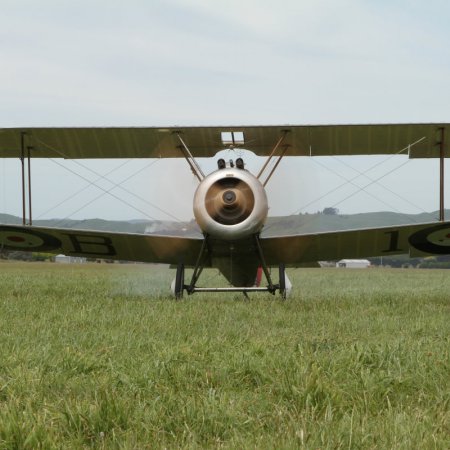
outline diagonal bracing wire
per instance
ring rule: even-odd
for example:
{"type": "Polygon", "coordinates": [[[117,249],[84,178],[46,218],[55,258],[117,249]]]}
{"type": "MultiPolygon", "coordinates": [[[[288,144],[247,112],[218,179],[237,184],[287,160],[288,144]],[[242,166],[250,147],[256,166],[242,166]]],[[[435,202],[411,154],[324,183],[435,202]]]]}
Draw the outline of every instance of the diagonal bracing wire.
{"type": "MultiPolygon", "coordinates": [[[[110,190],[105,189],[97,185],[96,187],[103,191],[99,196],[89,202],[56,223],[56,225],[70,218],[70,216],[83,209],[90,204],[102,196],[108,194],[124,204],[134,209],[144,215],[148,218],[152,220],[156,220],[156,219],[138,208],[131,205],[127,202],[114,194],[110,191],[116,187],[114,187],[110,190]]],[[[88,182],[90,182],[90,180],[60,163],[55,160],[50,158],[49,160],[55,164],[59,166],[88,182]]],[[[154,163],[158,161],[158,160],[152,162],[154,163]]]]}
{"type": "MultiPolygon", "coordinates": [[[[340,174],[333,171],[324,165],[319,163],[313,157],[312,162],[320,165],[326,169],[342,178],[346,181],[336,188],[334,188],[326,193],[298,209],[293,213],[291,215],[297,214],[306,207],[322,199],[331,193],[333,193],[338,189],[350,183],[358,188],[358,190],[331,206],[335,207],[362,191],[390,207],[398,212],[402,212],[387,203],[373,195],[365,190],[366,188],[392,173],[408,163],[408,160],[397,167],[375,179],[368,177],[371,182],[361,188],[353,182],[356,179],[388,161],[396,156],[400,155],[406,151],[410,152],[410,148],[427,138],[423,137],[410,144],[402,149],[370,167],[349,180],[340,174]]],[[[307,225],[315,221],[319,220],[319,217],[312,217],[302,225],[307,225]]],[[[264,228],[265,233],[274,225],[270,225],[264,228]]],[[[417,222],[417,220],[409,215],[410,219],[415,222],[417,222]]]]}
{"type": "MultiPolygon", "coordinates": [[[[400,199],[406,203],[407,203],[422,212],[424,213],[428,212],[422,208],[399,194],[393,190],[384,185],[377,182],[376,182],[379,186],[386,190],[400,199]]],[[[360,174],[358,175],[365,176],[369,181],[374,181],[374,179],[370,177],[358,169],[336,157],[337,156],[333,156],[333,158],[342,164],[356,172],[360,174]]]]}
{"type": "MultiPolygon", "coordinates": [[[[322,164],[317,161],[314,162],[332,173],[333,173],[348,181],[345,184],[349,183],[354,186],[358,188],[357,190],[331,206],[334,207],[339,205],[360,192],[364,192],[368,195],[392,209],[401,214],[401,211],[396,208],[385,201],[372,194],[366,190],[366,188],[376,183],[381,179],[394,172],[410,162],[408,160],[376,179],[369,178],[371,181],[363,187],[358,186],[357,184],[347,179],[343,176],[337,173],[326,166],[322,164]]],[[[413,217],[409,216],[411,220],[416,221],[413,217]]]]}
{"type": "MultiPolygon", "coordinates": [[[[367,169],[352,178],[348,179],[344,177],[339,174],[332,171],[332,172],[345,180],[344,182],[335,188],[334,188],[317,198],[304,205],[290,215],[297,214],[307,207],[321,200],[330,194],[341,188],[349,183],[351,183],[362,175],[365,175],[377,167],[387,162],[393,158],[403,153],[407,150],[409,151],[411,147],[423,141],[426,137],[423,137],[404,148],[403,148],[394,154],[391,155],[379,162],[371,166],[367,169]]],[[[375,181],[378,181],[384,177],[383,176],[375,181]]],[[[328,170],[332,170],[324,166],[328,170]]],[[[312,160],[315,161],[315,159],[312,160]]]]}
{"type": "MultiPolygon", "coordinates": [[[[100,179],[103,179],[111,183],[113,186],[109,191],[102,188],[96,184],[92,183],[90,184],[104,191],[99,197],[99,198],[108,193],[112,190],[116,188],[120,188],[120,189],[163,213],[177,221],[181,223],[181,219],[166,211],[144,198],[125,188],[121,184],[129,180],[153,165],[161,160],[159,159],[152,161],[118,183],[113,182],[104,176],[101,175],[87,167],[84,168],[96,175],[99,175],[100,179]]],[[[134,207],[127,202],[124,202],[129,206],[139,211],[139,209],[134,207]]],[[[92,203],[92,200],[85,205],[82,209],[92,203]]],[[[73,171],[74,174],[81,177],[79,174],[73,171]]],[[[148,218],[152,216],[147,215],[148,218]]],[[[113,196],[116,198],[118,196],[113,196]]]]}
{"type": "MultiPolygon", "coordinates": [[[[151,166],[161,159],[154,160],[139,170],[129,177],[123,180],[119,183],[114,182],[85,165],[76,160],[71,159],[72,162],[78,165],[84,169],[92,173],[98,177],[107,181],[112,184],[114,188],[118,187],[119,188],[130,195],[131,195],[163,213],[164,214],[181,223],[181,219],[166,211],[144,198],[120,185],[126,181],[127,181],[147,168],[151,166]]],[[[37,138],[35,138],[38,142],[55,152],[61,156],[66,159],[70,159],[62,152],[52,146],[37,138]]],[[[107,193],[107,191],[89,180],[80,176],[77,172],[71,171],[76,175],[82,178],[90,183],[90,185],[93,185],[107,193]]],[[[127,202],[124,202],[129,206],[135,209],[140,212],[142,211],[134,207],[127,202]]],[[[152,217],[147,214],[143,213],[148,217],[152,217]]],[[[113,195],[113,197],[118,199],[118,197],[113,195]]],[[[65,166],[61,166],[68,170],[65,166]]]]}
{"type": "MultiPolygon", "coordinates": [[[[96,183],[102,179],[102,177],[99,177],[95,180],[90,182],[80,189],[52,207],[47,210],[38,216],[36,219],[38,219],[44,216],[70,200],[93,185],[96,186],[96,183]]],[[[127,164],[133,160],[129,159],[122,164],[114,168],[105,174],[105,176],[107,176],[111,174],[117,170],[123,167],[127,164]]]]}

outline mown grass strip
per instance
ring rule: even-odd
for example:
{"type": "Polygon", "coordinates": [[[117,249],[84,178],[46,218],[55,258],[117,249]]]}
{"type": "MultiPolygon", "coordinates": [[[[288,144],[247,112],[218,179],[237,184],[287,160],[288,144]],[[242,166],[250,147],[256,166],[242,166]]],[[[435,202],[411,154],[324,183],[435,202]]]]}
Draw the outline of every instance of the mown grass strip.
{"type": "MultiPolygon", "coordinates": [[[[447,271],[395,270],[302,270],[289,272],[297,291],[287,303],[266,295],[253,295],[249,302],[240,296],[198,295],[177,302],[166,295],[173,272],[160,267],[107,265],[63,266],[48,264],[0,263],[0,448],[309,448],[449,448],[450,422],[449,300],[450,278],[447,271]]],[[[205,274],[215,281],[215,272],[205,274]]]]}

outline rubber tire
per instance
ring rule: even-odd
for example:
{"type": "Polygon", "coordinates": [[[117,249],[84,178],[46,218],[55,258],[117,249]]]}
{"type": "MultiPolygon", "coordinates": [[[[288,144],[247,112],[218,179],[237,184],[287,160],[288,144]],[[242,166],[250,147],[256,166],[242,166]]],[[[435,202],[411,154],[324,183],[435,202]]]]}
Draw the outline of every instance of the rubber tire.
{"type": "Polygon", "coordinates": [[[285,269],[285,264],[280,262],[279,267],[279,290],[282,300],[286,300],[287,296],[286,288],[285,269]]]}
{"type": "Polygon", "coordinates": [[[180,300],[183,296],[184,286],[184,265],[183,263],[179,263],[177,267],[175,281],[175,298],[180,300]]]}

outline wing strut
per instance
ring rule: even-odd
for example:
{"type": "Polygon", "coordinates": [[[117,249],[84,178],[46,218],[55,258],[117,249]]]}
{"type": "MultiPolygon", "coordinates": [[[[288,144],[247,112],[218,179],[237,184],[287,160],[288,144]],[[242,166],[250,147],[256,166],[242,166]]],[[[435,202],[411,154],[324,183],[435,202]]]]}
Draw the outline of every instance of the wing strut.
{"type": "Polygon", "coordinates": [[[441,126],[440,131],[440,140],[438,143],[440,151],[440,197],[439,220],[443,223],[445,220],[445,216],[444,193],[444,178],[445,166],[444,168],[445,154],[444,150],[445,148],[445,128],[441,126]]]}
{"type": "MultiPolygon", "coordinates": [[[[282,134],[281,136],[275,145],[273,149],[257,176],[258,180],[262,176],[272,158],[275,154],[278,148],[282,144],[287,134],[291,131],[286,129],[282,130],[282,134]]],[[[276,169],[289,146],[290,145],[285,145],[280,156],[278,158],[274,166],[267,177],[263,183],[263,186],[267,186],[266,185],[276,169]]]]}
{"type": "Polygon", "coordinates": [[[22,191],[22,224],[25,225],[27,224],[26,215],[26,193],[25,170],[25,159],[27,159],[27,167],[28,189],[28,225],[32,225],[32,211],[31,188],[31,153],[32,147],[25,145],[26,136],[27,132],[22,131],[20,135],[21,153],[20,157],[21,169],[22,191]],[[26,155],[25,149],[28,153],[26,155]]]}
{"type": "Polygon", "coordinates": [[[178,148],[180,149],[188,163],[190,167],[193,174],[197,177],[200,182],[205,178],[205,176],[199,165],[193,156],[188,147],[180,135],[180,131],[176,131],[175,133],[181,144],[178,148]]]}

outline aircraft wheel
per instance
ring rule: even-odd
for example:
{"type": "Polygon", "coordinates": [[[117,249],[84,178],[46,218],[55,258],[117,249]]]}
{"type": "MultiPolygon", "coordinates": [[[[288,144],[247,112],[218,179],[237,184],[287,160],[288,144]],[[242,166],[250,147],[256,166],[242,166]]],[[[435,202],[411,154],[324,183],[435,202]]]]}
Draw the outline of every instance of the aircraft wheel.
{"type": "Polygon", "coordinates": [[[287,295],[286,286],[285,266],[285,264],[280,262],[279,267],[279,289],[282,300],[286,300],[287,295]]]}
{"type": "Polygon", "coordinates": [[[176,300],[177,299],[181,299],[183,297],[184,285],[184,265],[183,263],[179,263],[177,267],[176,274],[175,283],[175,287],[174,291],[176,300]]]}

